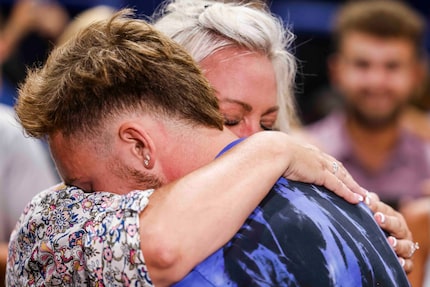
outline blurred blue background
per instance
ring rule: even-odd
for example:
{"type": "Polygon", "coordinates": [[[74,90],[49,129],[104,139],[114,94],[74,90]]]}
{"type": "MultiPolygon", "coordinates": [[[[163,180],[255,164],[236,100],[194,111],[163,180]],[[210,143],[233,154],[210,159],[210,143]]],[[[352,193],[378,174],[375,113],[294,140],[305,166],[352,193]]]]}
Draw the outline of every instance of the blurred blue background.
{"type": "MultiPolygon", "coordinates": [[[[343,1],[327,0],[314,1],[298,0],[268,0],[267,2],[273,13],[278,15],[290,26],[297,37],[294,47],[294,52],[299,60],[299,71],[297,81],[297,90],[296,95],[303,123],[309,123],[318,119],[322,116],[319,110],[321,105],[320,98],[321,92],[327,85],[326,59],[331,50],[330,27],[332,15],[343,1]]],[[[25,78],[25,66],[43,63],[48,51],[52,46],[52,40],[43,38],[38,35],[30,34],[20,44],[18,53],[14,53],[14,56],[2,65],[3,73],[3,90],[7,89],[7,94],[13,94],[16,85],[25,78]]],[[[108,5],[115,8],[128,7],[135,8],[139,14],[151,15],[161,2],[161,0],[59,0],[58,2],[65,8],[70,18],[86,9],[99,5],[108,5]]],[[[429,24],[430,18],[430,1],[426,0],[406,1],[422,15],[429,24]]],[[[20,0],[0,0],[0,15],[3,22],[7,20],[14,3],[20,0]]],[[[0,102],[5,102],[13,105],[13,97],[1,96],[0,102]]],[[[427,32],[426,48],[430,53],[430,32],[427,32]]],[[[36,1],[55,1],[53,0],[32,0],[36,1]]]]}

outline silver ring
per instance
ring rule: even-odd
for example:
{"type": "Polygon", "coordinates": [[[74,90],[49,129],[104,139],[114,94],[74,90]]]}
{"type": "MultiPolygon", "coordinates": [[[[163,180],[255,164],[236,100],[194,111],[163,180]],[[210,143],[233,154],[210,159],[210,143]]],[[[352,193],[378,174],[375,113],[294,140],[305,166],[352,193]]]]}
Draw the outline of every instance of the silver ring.
{"type": "Polygon", "coordinates": [[[413,243],[411,246],[411,250],[409,256],[410,259],[414,254],[420,247],[419,248],[419,243],[417,242],[413,243]]]}
{"type": "Polygon", "coordinates": [[[339,169],[339,164],[335,161],[333,161],[332,165],[333,173],[335,176],[338,171],[339,169]]]}

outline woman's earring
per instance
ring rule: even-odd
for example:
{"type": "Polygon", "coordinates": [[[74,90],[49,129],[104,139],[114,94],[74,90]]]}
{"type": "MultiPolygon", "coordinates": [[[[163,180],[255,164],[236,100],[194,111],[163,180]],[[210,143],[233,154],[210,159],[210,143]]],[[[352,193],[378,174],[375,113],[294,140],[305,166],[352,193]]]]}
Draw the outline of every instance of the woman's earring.
{"type": "Polygon", "coordinates": [[[144,162],[144,164],[147,168],[149,166],[150,160],[150,155],[147,154],[145,157],[144,162]]]}

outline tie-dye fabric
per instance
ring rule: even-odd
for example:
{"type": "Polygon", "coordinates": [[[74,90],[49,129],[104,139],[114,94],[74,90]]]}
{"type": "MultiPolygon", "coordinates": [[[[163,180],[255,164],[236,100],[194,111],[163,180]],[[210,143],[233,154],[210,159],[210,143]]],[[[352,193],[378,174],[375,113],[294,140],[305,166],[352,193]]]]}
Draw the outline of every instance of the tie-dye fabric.
{"type": "Polygon", "coordinates": [[[371,213],[364,204],[352,205],[321,187],[280,179],[265,199],[251,215],[241,229],[227,245],[220,249],[196,267],[185,279],[178,283],[174,287],[237,286],[290,286],[312,287],[341,286],[359,287],[364,286],[382,286],[386,287],[399,286],[404,287],[409,285],[407,278],[384,234],[375,222],[371,213]]]}

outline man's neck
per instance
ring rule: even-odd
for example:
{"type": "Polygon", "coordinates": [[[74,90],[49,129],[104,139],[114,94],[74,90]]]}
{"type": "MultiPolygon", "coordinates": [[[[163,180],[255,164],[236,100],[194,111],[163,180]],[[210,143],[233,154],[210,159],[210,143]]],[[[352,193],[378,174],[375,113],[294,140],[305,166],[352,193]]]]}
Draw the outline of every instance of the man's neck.
{"type": "Polygon", "coordinates": [[[222,131],[213,128],[193,127],[195,128],[182,130],[180,132],[176,131],[169,135],[169,142],[163,143],[158,146],[164,150],[158,153],[162,155],[158,158],[160,161],[162,172],[166,177],[167,181],[169,182],[185,175],[205,165],[214,160],[218,153],[228,144],[237,139],[237,137],[226,128],[222,131]]]}

